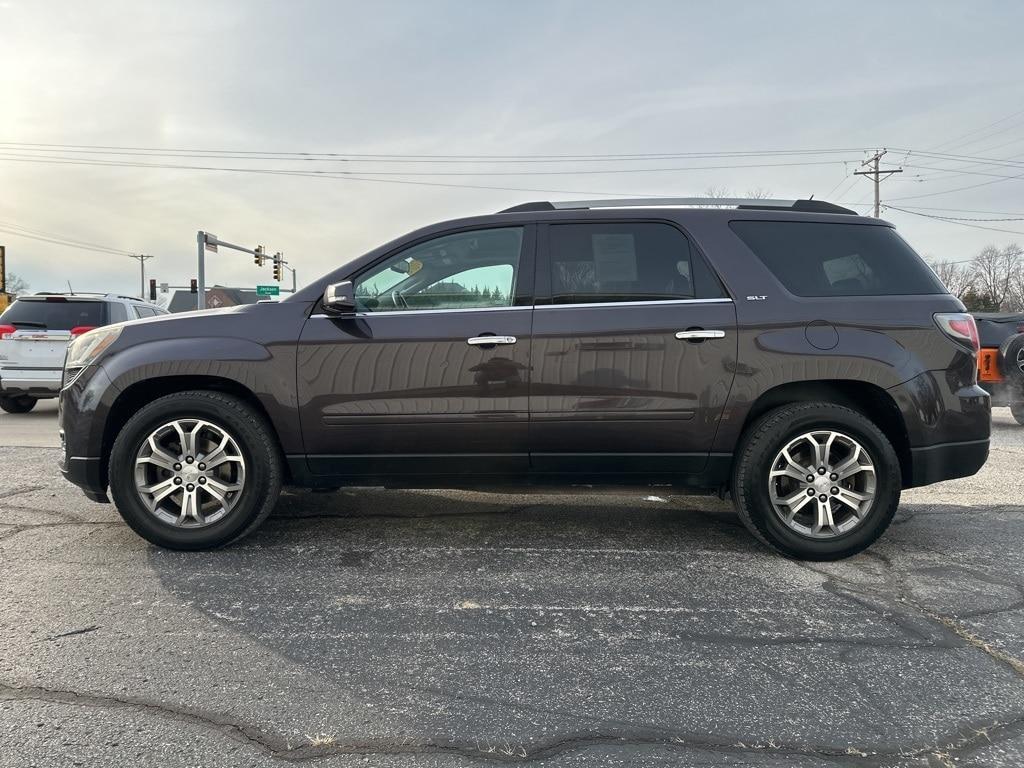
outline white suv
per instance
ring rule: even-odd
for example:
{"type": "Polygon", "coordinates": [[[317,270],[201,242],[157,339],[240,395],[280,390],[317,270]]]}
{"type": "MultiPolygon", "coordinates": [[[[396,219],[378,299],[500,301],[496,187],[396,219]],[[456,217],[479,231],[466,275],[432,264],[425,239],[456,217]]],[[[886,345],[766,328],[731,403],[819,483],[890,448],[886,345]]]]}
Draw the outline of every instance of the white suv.
{"type": "Polygon", "coordinates": [[[136,298],[110,294],[76,294],[39,293],[20,297],[0,315],[0,409],[9,413],[25,413],[31,410],[38,400],[57,397],[61,389],[63,366],[67,345],[73,337],[99,326],[168,313],[163,309],[136,298]]]}

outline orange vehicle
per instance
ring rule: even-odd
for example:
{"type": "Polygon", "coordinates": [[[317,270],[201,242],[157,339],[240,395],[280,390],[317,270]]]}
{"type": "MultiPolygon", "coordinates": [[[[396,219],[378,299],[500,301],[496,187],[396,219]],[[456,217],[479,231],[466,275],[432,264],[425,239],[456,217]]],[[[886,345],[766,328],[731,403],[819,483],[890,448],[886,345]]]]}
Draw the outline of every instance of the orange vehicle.
{"type": "Polygon", "coordinates": [[[1018,424],[1024,425],[1024,313],[974,313],[978,328],[981,349],[978,358],[979,373],[978,382],[992,396],[992,405],[1009,407],[1018,424]]]}

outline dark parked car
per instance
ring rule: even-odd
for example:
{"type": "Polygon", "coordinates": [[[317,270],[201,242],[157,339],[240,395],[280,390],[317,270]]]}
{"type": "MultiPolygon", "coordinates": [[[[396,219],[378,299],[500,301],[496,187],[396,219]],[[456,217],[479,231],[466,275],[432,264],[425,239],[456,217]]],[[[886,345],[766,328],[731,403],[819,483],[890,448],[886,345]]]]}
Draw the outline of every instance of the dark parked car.
{"type": "Polygon", "coordinates": [[[1009,407],[1014,418],[1018,424],[1024,425],[1024,313],[974,313],[979,331],[980,346],[979,363],[979,385],[991,394],[993,406],[1009,407]]]}
{"type": "Polygon", "coordinates": [[[889,224],[819,201],[715,201],[719,208],[693,207],[708,200],[669,199],[524,204],[496,214],[439,223],[397,239],[341,267],[280,303],[171,316],[113,326],[81,335],[70,345],[61,400],[64,475],[98,501],[110,494],[127,523],[151,542],[178,550],[223,546],[253,531],[273,509],[282,484],[319,487],[360,486],[491,488],[532,485],[666,486],[732,494],[739,516],[756,537],[787,555],[821,560],[845,557],[870,545],[891,523],[902,489],[974,474],[988,458],[990,398],[977,384],[978,335],[974,320],[889,224]]]}

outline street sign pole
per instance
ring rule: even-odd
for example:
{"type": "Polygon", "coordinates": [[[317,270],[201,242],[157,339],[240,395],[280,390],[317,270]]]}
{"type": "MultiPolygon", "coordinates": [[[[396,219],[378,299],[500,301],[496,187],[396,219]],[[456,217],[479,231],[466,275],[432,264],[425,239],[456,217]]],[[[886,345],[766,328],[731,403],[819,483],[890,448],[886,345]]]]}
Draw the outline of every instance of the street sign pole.
{"type": "Polygon", "coordinates": [[[197,294],[197,309],[201,310],[205,308],[205,259],[206,233],[200,230],[197,234],[198,253],[197,294]]]}

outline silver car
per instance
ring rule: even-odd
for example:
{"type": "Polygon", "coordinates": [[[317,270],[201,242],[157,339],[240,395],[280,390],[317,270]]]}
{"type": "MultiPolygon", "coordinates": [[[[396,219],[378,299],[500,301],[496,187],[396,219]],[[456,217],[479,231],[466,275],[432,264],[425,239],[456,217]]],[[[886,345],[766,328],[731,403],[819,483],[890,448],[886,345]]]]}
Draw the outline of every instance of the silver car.
{"type": "Polygon", "coordinates": [[[0,315],[0,409],[9,413],[25,413],[32,410],[38,400],[58,397],[61,387],[63,365],[68,343],[74,337],[94,328],[124,321],[166,314],[166,310],[136,298],[110,294],[76,294],[38,293],[19,298],[0,315]]]}

